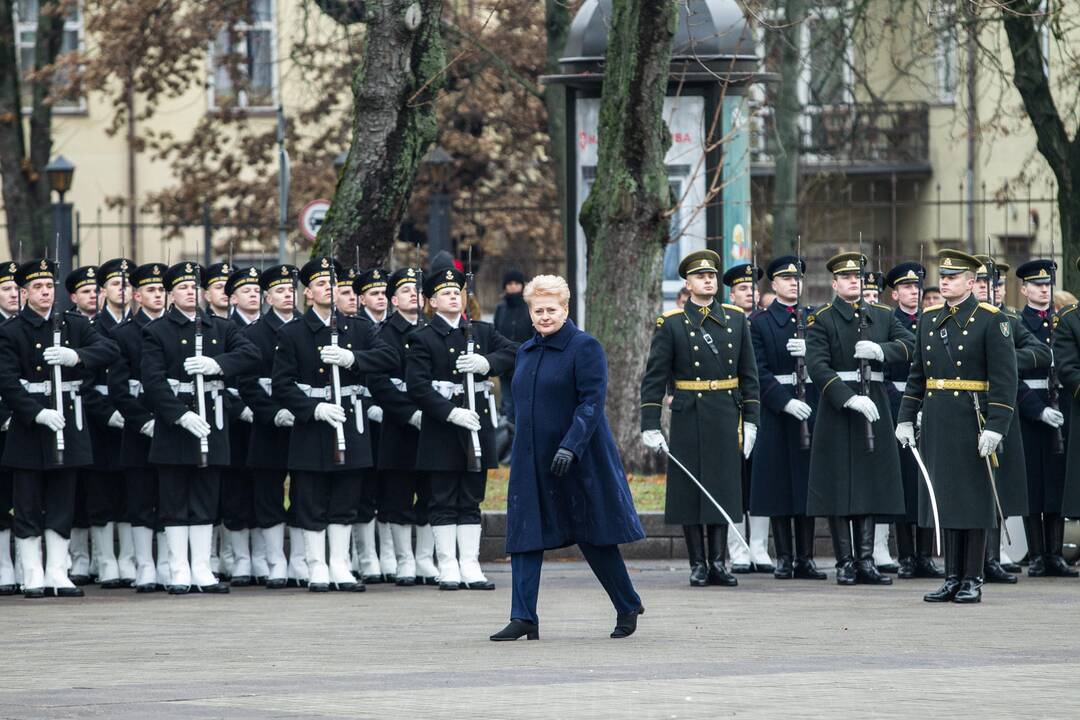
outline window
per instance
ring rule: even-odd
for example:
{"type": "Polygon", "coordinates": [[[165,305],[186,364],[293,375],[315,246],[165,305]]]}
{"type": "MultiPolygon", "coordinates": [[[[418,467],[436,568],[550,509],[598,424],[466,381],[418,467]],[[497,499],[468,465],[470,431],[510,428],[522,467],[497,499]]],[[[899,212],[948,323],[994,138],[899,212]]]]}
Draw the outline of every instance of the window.
{"type": "Polygon", "coordinates": [[[950,13],[937,15],[936,54],[937,93],[939,102],[949,103],[954,101],[957,85],[957,49],[958,45],[957,26],[954,15],[950,13]]]}
{"type": "MultiPolygon", "coordinates": [[[[20,88],[24,111],[29,112],[32,101],[32,86],[27,80],[27,74],[35,68],[35,54],[39,8],[39,0],[18,0],[15,5],[15,18],[18,62],[22,73],[20,88]]],[[[80,10],[77,5],[65,19],[60,55],[81,48],[82,32],[82,18],[80,10]]],[[[53,108],[56,112],[78,112],[85,111],[85,99],[72,92],[58,94],[54,99],[53,108]]],[[[66,73],[60,72],[55,77],[55,86],[62,87],[67,84],[69,78],[66,73]]]]}
{"type": "Polygon", "coordinates": [[[210,108],[217,109],[225,107],[258,108],[266,109],[277,107],[276,67],[276,37],[273,0],[249,0],[248,19],[220,32],[210,49],[210,108]]]}

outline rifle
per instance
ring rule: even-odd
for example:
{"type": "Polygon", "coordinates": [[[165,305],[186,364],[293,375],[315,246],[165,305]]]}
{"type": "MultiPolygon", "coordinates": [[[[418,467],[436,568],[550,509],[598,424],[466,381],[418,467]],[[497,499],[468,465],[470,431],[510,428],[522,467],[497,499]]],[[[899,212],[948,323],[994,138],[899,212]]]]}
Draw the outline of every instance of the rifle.
{"type": "Polygon", "coordinates": [[[752,306],[749,314],[757,311],[757,286],[756,263],[756,244],[751,237],[751,260],[750,269],[752,306]]]}
{"type": "Polygon", "coordinates": [[[423,285],[423,273],[420,258],[420,244],[418,240],[415,245],[416,287],[416,299],[417,327],[421,326],[423,314],[423,303],[421,298],[423,285]]]}
{"type": "MultiPolygon", "coordinates": [[[[473,354],[476,348],[471,326],[471,318],[467,318],[467,304],[468,298],[473,296],[474,288],[474,276],[472,270],[472,246],[470,245],[468,253],[468,262],[466,276],[466,295],[463,304],[463,314],[461,324],[466,344],[466,354],[473,354]]],[[[469,434],[466,463],[468,472],[480,472],[482,468],[482,448],[477,430],[471,430],[469,434]]],[[[475,413],[475,379],[473,373],[465,373],[465,380],[466,402],[469,410],[475,413]]]]}
{"type": "MultiPolygon", "coordinates": [[[[202,271],[201,264],[193,263],[195,274],[195,285],[196,301],[194,323],[194,356],[200,358],[203,354],[203,324],[199,296],[201,288],[202,271]]],[[[197,412],[204,422],[207,420],[205,397],[205,382],[202,374],[196,374],[194,379],[196,391],[197,412]]],[[[201,437],[199,441],[200,458],[198,467],[203,468],[207,467],[208,463],[209,445],[207,437],[201,437]]]]}
{"type": "MultiPolygon", "coordinates": [[[[334,240],[331,236],[331,250],[329,262],[330,296],[330,314],[329,325],[331,346],[338,347],[339,339],[336,300],[335,296],[337,283],[334,249],[335,245],[334,240]]],[[[345,446],[344,424],[335,426],[336,442],[334,456],[334,465],[344,465],[346,444],[345,446]]],[[[331,389],[332,393],[331,402],[342,407],[341,392],[340,369],[338,365],[331,365],[332,383],[331,389]]]]}
{"type": "MultiPolygon", "coordinates": [[[[863,241],[861,230],[859,236],[859,306],[861,310],[859,314],[858,335],[859,340],[863,339],[864,334],[868,329],[868,308],[864,298],[864,268],[867,263],[867,259],[863,253],[863,241]]],[[[860,357],[859,362],[860,393],[865,396],[870,397],[871,368],[869,360],[860,357]]],[[[866,419],[865,423],[866,435],[865,439],[867,452],[875,452],[875,437],[872,420],[866,419]]]]}
{"type": "MultiPolygon", "coordinates": [[[[51,322],[53,341],[53,347],[62,347],[63,315],[58,303],[54,291],[54,299],[51,311],[51,322]]],[[[56,363],[53,367],[53,387],[54,409],[62,416],[64,415],[63,396],[62,366],[56,363]]],[[[55,431],[55,459],[57,465],[63,465],[65,448],[65,442],[64,429],[55,431]]],[[[56,279],[61,277],[61,259],[59,253],[60,233],[56,232],[55,244],[56,279]]]]}
{"type": "MultiPolygon", "coordinates": [[[[795,312],[796,324],[794,337],[798,339],[804,339],[806,330],[805,319],[801,302],[801,294],[803,275],[803,262],[801,254],[801,232],[797,237],[796,260],[796,301],[795,312]]],[[[805,362],[805,356],[795,357],[796,368],[795,387],[795,398],[802,402],[806,402],[806,389],[805,385],[807,372],[805,362]]],[[[801,420],[799,429],[800,445],[801,450],[809,450],[811,446],[811,435],[808,420],[801,420]]]]}
{"type": "MultiPolygon", "coordinates": [[[[1047,393],[1047,405],[1054,410],[1059,410],[1059,385],[1053,353],[1054,339],[1054,332],[1057,322],[1057,313],[1054,303],[1054,287],[1056,283],[1056,277],[1057,265],[1054,252],[1054,244],[1053,231],[1051,228],[1050,239],[1051,246],[1050,295],[1050,321],[1049,344],[1051,351],[1051,363],[1048,370],[1047,393]]],[[[1051,439],[1051,452],[1055,455],[1062,455],[1064,451],[1064,441],[1061,427],[1053,428],[1051,439]]]]}

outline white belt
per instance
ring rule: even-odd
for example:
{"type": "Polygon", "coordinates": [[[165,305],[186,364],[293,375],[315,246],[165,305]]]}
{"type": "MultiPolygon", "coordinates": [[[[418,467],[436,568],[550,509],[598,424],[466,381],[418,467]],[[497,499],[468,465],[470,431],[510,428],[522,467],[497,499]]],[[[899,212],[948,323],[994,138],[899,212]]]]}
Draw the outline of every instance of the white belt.
{"type": "MultiPolygon", "coordinates": [[[[341,398],[351,397],[354,411],[356,428],[359,434],[364,434],[363,418],[364,414],[361,397],[370,397],[370,392],[366,386],[358,385],[341,386],[341,398]]],[[[317,388],[302,383],[295,384],[307,397],[321,399],[328,401],[332,400],[333,388],[329,385],[317,388]]]]}
{"type": "Polygon", "coordinates": [[[228,393],[234,397],[239,399],[240,397],[239,390],[235,388],[227,388],[229,387],[225,388],[228,393]]]}
{"type": "Polygon", "coordinates": [[[406,383],[403,379],[399,378],[393,378],[393,377],[389,379],[396,389],[401,392],[407,392],[407,387],[406,383]]]}
{"type": "Polygon", "coordinates": [[[104,397],[108,397],[109,393],[108,386],[106,385],[96,385],[92,388],[104,397]]]}
{"type": "Polygon", "coordinates": [[[1048,379],[1026,379],[1022,381],[1028,388],[1033,389],[1044,390],[1048,389],[1048,379]]]}
{"type": "Polygon", "coordinates": [[[143,391],[142,384],[140,380],[129,379],[128,384],[129,389],[129,393],[134,397],[138,397],[143,391]]]}
{"type": "MultiPolygon", "coordinates": [[[[493,390],[494,386],[493,382],[488,380],[474,382],[475,392],[481,392],[488,401],[490,419],[493,427],[497,429],[498,419],[495,397],[493,390]]],[[[464,384],[436,380],[431,382],[434,390],[448,400],[465,392],[464,384]]]]}
{"type": "Polygon", "coordinates": [[[893,381],[892,384],[897,391],[902,392],[906,389],[906,381],[893,381]]]}
{"type": "MultiPolygon", "coordinates": [[[[224,430],[224,412],[220,392],[225,389],[223,381],[217,380],[204,380],[204,392],[210,394],[214,404],[214,421],[218,430],[224,430]]],[[[196,382],[183,382],[167,377],[167,382],[175,395],[183,394],[194,395],[196,388],[196,382]]]]}
{"type": "MultiPolygon", "coordinates": [[[[74,409],[76,430],[83,430],[82,404],[79,390],[83,381],[61,381],[60,388],[61,393],[69,393],[72,397],[74,409]]],[[[30,382],[20,379],[20,383],[28,393],[42,395],[48,397],[52,396],[52,381],[30,382]]]]}
{"type": "MultiPolygon", "coordinates": [[[[836,374],[839,379],[845,382],[859,382],[861,379],[859,371],[839,371],[836,374]]],[[[874,382],[884,382],[884,376],[882,372],[876,371],[872,371],[870,374],[870,380],[874,382]]]]}
{"type": "MultiPolygon", "coordinates": [[[[774,375],[774,377],[779,384],[784,385],[795,385],[797,381],[797,373],[790,373],[792,374],[774,375]]],[[[807,384],[813,383],[809,377],[806,377],[803,382],[807,384]]]]}
{"type": "Polygon", "coordinates": [[[272,396],[272,379],[268,377],[261,377],[257,379],[259,385],[268,396],[272,396]]]}

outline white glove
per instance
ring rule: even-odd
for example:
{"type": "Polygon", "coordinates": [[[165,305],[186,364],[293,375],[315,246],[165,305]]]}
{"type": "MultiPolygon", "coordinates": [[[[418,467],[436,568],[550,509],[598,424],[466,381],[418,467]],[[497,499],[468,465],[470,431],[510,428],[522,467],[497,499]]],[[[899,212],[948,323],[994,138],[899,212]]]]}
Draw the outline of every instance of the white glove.
{"type": "Polygon", "coordinates": [[[642,440],[644,445],[649,449],[658,452],[668,452],[668,446],[664,437],[660,430],[647,430],[642,432],[642,440]]]}
{"type": "Polygon", "coordinates": [[[11,417],[5,420],[2,426],[0,426],[0,432],[6,432],[10,429],[11,417]]]}
{"type": "Polygon", "coordinates": [[[1061,428],[1064,422],[1064,416],[1060,411],[1049,407],[1042,409],[1039,419],[1046,424],[1054,428],[1061,428]]]}
{"type": "Polygon", "coordinates": [[[54,409],[42,409],[35,417],[35,422],[44,426],[51,431],[56,432],[64,429],[66,423],[62,414],[54,409]]]}
{"type": "Polygon", "coordinates": [[[320,359],[325,364],[332,365],[336,365],[343,368],[349,368],[355,363],[355,354],[350,350],[339,346],[325,345],[320,352],[320,359]]]}
{"type": "Polygon", "coordinates": [[[862,395],[853,395],[844,405],[844,407],[859,413],[872,422],[877,421],[880,417],[879,412],[873,400],[866,396],[862,395]]]}
{"type": "Polygon", "coordinates": [[[450,413],[447,419],[450,423],[457,425],[470,431],[476,431],[480,430],[481,426],[478,413],[474,411],[463,408],[454,408],[450,413]]]}
{"type": "Polygon", "coordinates": [[[884,362],[884,353],[880,345],[874,342],[865,340],[856,342],[854,356],[856,358],[884,362]]]}
{"type": "Polygon", "coordinates": [[[153,419],[147,422],[140,428],[140,433],[148,437],[153,438],[155,425],[155,421],[153,419]]]}
{"type": "Polygon", "coordinates": [[[915,428],[912,422],[900,422],[895,429],[895,436],[901,446],[905,448],[915,444],[915,428]]]}
{"type": "Polygon", "coordinates": [[[786,348],[790,356],[795,357],[805,357],[806,353],[806,346],[805,339],[797,338],[790,338],[786,344],[786,348]]]}
{"type": "Polygon", "coordinates": [[[335,427],[343,426],[347,416],[344,408],[336,404],[324,402],[316,405],[314,412],[314,419],[325,422],[335,427]]]}
{"type": "Polygon", "coordinates": [[[743,427],[743,447],[742,449],[744,457],[748,459],[751,454],[756,441],[757,431],[757,427],[755,424],[744,422],[743,427]]]}
{"type": "Polygon", "coordinates": [[[209,437],[211,430],[209,423],[193,411],[188,411],[177,420],[177,424],[197,438],[201,439],[209,437]]]}
{"type": "Polygon", "coordinates": [[[118,429],[123,429],[125,424],[124,419],[120,412],[114,410],[107,422],[107,426],[118,429]]]}
{"type": "Polygon", "coordinates": [[[249,407],[245,406],[241,412],[239,416],[239,420],[246,423],[253,423],[254,418],[253,411],[249,407]]]}
{"type": "Polygon", "coordinates": [[[367,411],[367,416],[370,421],[381,423],[383,420],[383,411],[381,407],[376,405],[371,405],[367,411]]]}
{"type": "Polygon", "coordinates": [[[980,433],[978,440],[978,449],[981,457],[986,457],[995,451],[1002,439],[1002,434],[993,431],[985,430],[980,433]]]}
{"type": "Polygon", "coordinates": [[[783,411],[801,421],[808,419],[812,413],[812,409],[810,405],[802,401],[793,398],[785,404],[783,411]]]}
{"type": "Polygon", "coordinates": [[[490,369],[490,365],[484,356],[474,353],[472,354],[464,354],[459,356],[456,363],[456,368],[459,372],[466,373],[471,373],[483,375],[487,375],[490,369]]]}
{"type": "Polygon", "coordinates": [[[408,423],[417,429],[417,430],[421,430],[422,411],[416,410],[409,419],[408,423]]]}
{"type": "Polygon", "coordinates": [[[923,414],[921,410],[917,412],[915,424],[917,428],[921,429],[922,421],[923,414]]]}
{"type": "Polygon", "coordinates": [[[293,413],[287,409],[281,408],[275,415],[273,422],[276,427],[293,427],[295,422],[295,417],[293,413]]]}
{"type": "Polygon", "coordinates": [[[200,375],[209,376],[222,374],[222,370],[217,361],[210,357],[204,355],[188,357],[184,362],[184,370],[190,375],[200,375]]]}
{"type": "Polygon", "coordinates": [[[48,346],[43,353],[43,357],[47,364],[52,365],[59,365],[65,367],[73,367],[79,363],[79,357],[76,351],[70,348],[62,346],[48,346]]]}

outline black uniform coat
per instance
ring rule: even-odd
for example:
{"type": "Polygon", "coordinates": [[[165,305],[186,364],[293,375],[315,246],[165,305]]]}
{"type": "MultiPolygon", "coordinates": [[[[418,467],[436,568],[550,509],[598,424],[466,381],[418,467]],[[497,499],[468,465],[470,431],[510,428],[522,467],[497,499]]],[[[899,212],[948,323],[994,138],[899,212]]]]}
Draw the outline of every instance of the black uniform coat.
{"type": "MultiPolygon", "coordinates": [[[[324,398],[310,397],[299,388],[297,383],[309,385],[314,389],[325,388],[332,385],[332,366],[322,363],[319,350],[331,342],[330,328],[313,310],[309,309],[301,318],[282,325],[277,332],[278,348],[274,358],[272,385],[274,399],[294,414],[296,421],[289,435],[288,469],[315,472],[331,472],[362,469],[373,466],[370,425],[362,408],[357,418],[352,397],[343,398],[342,404],[347,416],[344,426],[345,446],[344,464],[335,465],[336,431],[330,424],[313,418],[318,403],[331,402],[324,398]],[[356,429],[358,421],[364,429],[363,434],[356,429]]],[[[356,360],[350,368],[339,369],[341,386],[364,385],[368,372],[389,370],[394,367],[394,353],[390,347],[370,335],[370,325],[345,316],[338,318],[339,345],[354,352],[356,360]]]]}
{"type": "Polygon", "coordinates": [[[250,468],[275,469],[287,469],[289,446],[290,428],[274,425],[274,418],[283,407],[281,401],[273,396],[272,383],[273,367],[278,343],[277,332],[285,323],[277,313],[271,310],[259,320],[245,327],[242,332],[259,350],[261,358],[257,372],[241,378],[237,382],[242,401],[252,410],[254,421],[250,426],[246,463],[250,468]]]}
{"type": "MultiPolygon", "coordinates": [[[[738,380],[738,388],[731,390],[675,390],[671,406],[670,451],[703,485],[737,523],[742,519],[743,503],[741,438],[743,422],[758,424],[760,413],[757,370],[749,324],[742,309],[715,301],[704,309],[688,301],[683,310],[672,310],[658,318],[641,387],[641,430],[659,430],[663,398],[672,380],[738,380]],[[707,332],[720,356],[713,355],[704,338],[707,332]]],[[[665,521],[674,524],[721,524],[727,522],[678,466],[668,462],[665,521]]]]}
{"type": "MultiPolygon", "coordinates": [[[[916,348],[899,416],[899,422],[915,422],[917,412],[922,408],[921,450],[935,488],[942,528],[958,529],[995,528],[998,522],[984,458],[979,457],[977,443],[980,430],[973,401],[976,396],[987,429],[1006,436],[1013,418],[1017,379],[1016,356],[1009,319],[996,306],[978,302],[973,295],[953,308],[938,305],[925,309],[920,322],[916,348]],[[985,393],[937,388],[930,379],[987,381],[990,389],[985,393]],[[947,330],[949,352],[941,338],[942,328],[947,330]]],[[[933,520],[927,490],[920,488],[919,525],[932,528],[933,520]]]]}
{"type": "MultiPolygon", "coordinates": [[[[226,416],[230,438],[230,465],[233,470],[242,472],[247,466],[253,423],[244,422],[241,418],[244,409],[249,406],[240,393],[240,385],[252,375],[248,373],[242,376],[233,376],[227,380],[226,416]]],[[[247,322],[239,312],[233,312],[230,316],[228,321],[235,325],[243,336],[247,337],[246,330],[253,325],[258,323],[258,319],[251,323],[247,322]]]]}
{"type": "MultiPolygon", "coordinates": [[[[752,456],[749,511],[752,515],[766,517],[805,515],[810,452],[800,448],[800,422],[783,410],[786,404],[795,397],[795,387],[792,383],[781,384],[776,376],[792,378],[796,370],[796,359],[787,351],[786,344],[795,335],[796,323],[794,309],[775,300],[768,308],[751,316],[751,336],[756,359],[762,407],[757,439],[752,456]]],[[[805,386],[807,403],[814,407],[818,403],[814,387],[808,377],[805,386]]],[[[812,429],[815,418],[812,414],[808,421],[812,429]]]]}
{"type": "MultiPolygon", "coordinates": [[[[416,470],[429,471],[465,472],[469,432],[446,421],[454,407],[467,407],[464,393],[448,400],[433,388],[432,381],[464,383],[464,376],[455,369],[456,359],[467,349],[462,327],[453,328],[437,313],[427,325],[411,333],[407,354],[406,381],[409,396],[423,412],[417,455],[416,470]]],[[[475,381],[479,382],[509,372],[513,369],[517,345],[499,334],[490,323],[475,320],[471,323],[476,353],[483,355],[490,365],[487,376],[474,375],[475,381]]],[[[479,391],[475,395],[475,408],[480,418],[481,427],[478,432],[482,450],[482,466],[487,469],[498,467],[494,428],[487,398],[479,391]]]]}
{"type": "MultiPolygon", "coordinates": [[[[905,512],[899,515],[879,517],[877,522],[901,522],[916,523],[918,518],[919,471],[912,453],[904,449],[898,449],[901,478],[904,494],[905,512]]],[[[885,385],[889,400],[891,415],[895,424],[897,420],[903,394],[910,368],[910,357],[896,361],[884,363],[885,385]]],[[[914,335],[917,330],[918,314],[912,315],[897,307],[893,312],[895,318],[914,335]]]]}
{"type": "MultiPolygon", "coordinates": [[[[83,430],[77,430],[73,403],[69,394],[65,394],[64,405],[65,427],[63,431],[65,443],[64,460],[62,467],[55,464],[55,433],[33,421],[42,409],[55,409],[55,397],[28,393],[20,383],[20,379],[33,383],[53,380],[53,367],[43,360],[43,351],[53,343],[52,322],[43,318],[27,306],[16,316],[0,325],[0,396],[13,415],[5,443],[2,465],[11,468],[33,470],[86,466],[92,463],[93,453],[84,410],[83,430]]],[[[81,362],[73,368],[62,368],[62,381],[81,381],[80,396],[94,390],[86,388],[95,370],[115,362],[119,353],[115,343],[100,333],[85,317],[74,312],[65,312],[63,316],[62,342],[66,346],[77,350],[81,362]]]]}
{"type": "MultiPolygon", "coordinates": [[[[1021,373],[1017,400],[1027,469],[1029,513],[1056,513],[1060,511],[1065,478],[1065,454],[1055,455],[1052,451],[1053,429],[1038,418],[1048,404],[1047,390],[1043,388],[1034,389],[1027,386],[1025,380],[1039,380],[1045,384],[1050,369],[1045,365],[1021,373]]],[[[1025,306],[1021,312],[1021,319],[1038,341],[1049,347],[1051,338],[1051,322],[1056,322],[1053,310],[1047,311],[1046,317],[1042,317],[1033,307],[1025,306]]],[[[1062,437],[1068,437],[1070,429],[1069,403],[1059,402],[1065,418],[1065,424],[1062,428],[1062,437]]]]}
{"type": "MultiPolygon", "coordinates": [[[[199,440],[176,423],[186,411],[198,412],[195,394],[174,394],[167,379],[195,383],[195,378],[183,370],[184,359],[194,356],[195,323],[173,305],[159,320],[146,324],[143,335],[142,378],[147,403],[156,419],[149,458],[152,464],[195,466],[199,463],[199,440]]],[[[203,316],[203,354],[216,360],[224,374],[205,377],[205,382],[223,381],[227,383],[236,376],[258,371],[259,351],[240,331],[234,323],[200,311],[203,316]]],[[[224,430],[219,430],[214,419],[214,404],[209,390],[206,394],[206,419],[210,426],[208,465],[227,466],[230,462],[230,449],[227,416],[224,430]]],[[[223,400],[228,393],[221,390],[223,400]]]]}
{"type": "Polygon", "coordinates": [[[150,466],[148,461],[151,439],[140,432],[141,428],[154,417],[141,388],[142,371],[143,328],[153,320],[141,310],[116,327],[111,333],[111,338],[119,345],[120,357],[110,368],[108,377],[109,397],[124,418],[125,425],[122,431],[119,452],[119,463],[122,468],[141,468],[150,466]],[[139,382],[139,391],[133,395],[130,381],[139,382]]]}
{"type": "MultiPolygon", "coordinates": [[[[419,408],[406,391],[399,390],[391,378],[404,382],[406,371],[406,357],[409,347],[411,334],[418,328],[399,314],[395,313],[377,327],[377,337],[395,350],[397,358],[395,369],[390,373],[369,373],[368,386],[376,403],[382,408],[384,415],[380,434],[377,463],[380,470],[412,470],[416,465],[419,431],[408,422],[419,408]]],[[[427,322],[421,314],[421,326],[427,322]]]]}
{"type": "MultiPolygon", "coordinates": [[[[886,305],[862,304],[860,310],[836,296],[832,302],[811,315],[807,335],[807,369],[820,397],[812,445],[806,515],[813,516],[898,515],[904,512],[904,499],[894,427],[884,382],[869,383],[869,395],[877,407],[880,417],[874,424],[875,450],[871,454],[866,447],[866,423],[862,415],[844,407],[844,403],[859,392],[859,382],[840,380],[837,372],[857,372],[860,363],[854,356],[855,343],[861,339],[879,343],[884,354],[884,364],[911,358],[913,337],[886,305]],[[867,311],[868,326],[860,339],[859,313],[867,311]]],[[[883,373],[883,364],[872,360],[871,371],[883,373]]]]}
{"type": "MultiPolygon", "coordinates": [[[[1062,385],[1061,400],[1062,411],[1068,408],[1071,415],[1080,412],[1080,314],[1077,310],[1078,306],[1074,304],[1062,309],[1058,317],[1054,340],[1054,358],[1059,381],[1062,385]]],[[[1080,423],[1069,423],[1066,439],[1066,477],[1063,489],[1061,507],[1056,511],[1073,518],[1080,517],[1080,423]]]]}
{"type": "MultiPolygon", "coordinates": [[[[111,367],[96,369],[91,380],[84,387],[83,402],[89,424],[91,441],[94,458],[92,465],[95,469],[106,471],[117,471],[121,469],[120,454],[116,450],[122,444],[122,430],[108,425],[108,421],[117,407],[108,392],[108,384],[111,367]],[[101,389],[106,391],[103,395],[101,389]]],[[[120,325],[107,309],[103,309],[90,321],[104,337],[111,337],[112,332],[120,325]]]]}

